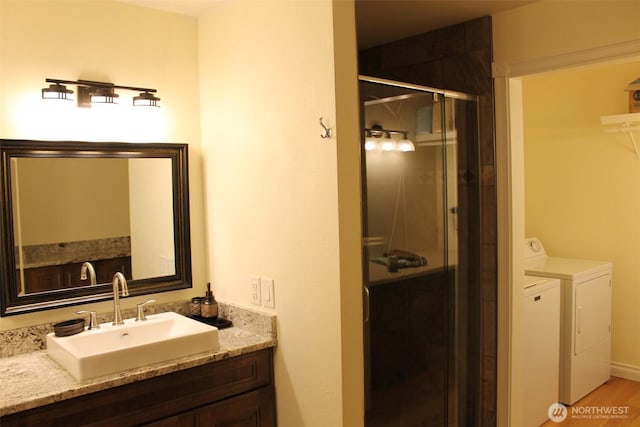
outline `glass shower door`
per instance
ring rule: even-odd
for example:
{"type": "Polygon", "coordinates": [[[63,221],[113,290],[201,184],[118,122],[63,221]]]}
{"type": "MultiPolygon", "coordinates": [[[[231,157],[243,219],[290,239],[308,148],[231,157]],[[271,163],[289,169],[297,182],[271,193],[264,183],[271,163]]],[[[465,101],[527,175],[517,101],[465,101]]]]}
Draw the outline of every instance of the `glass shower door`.
{"type": "Polygon", "coordinates": [[[363,139],[362,149],[363,215],[363,272],[366,303],[365,336],[366,426],[431,426],[456,425],[462,417],[466,419],[466,405],[459,405],[458,390],[466,391],[467,374],[468,296],[459,290],[459,277],[467,278],[468,274],[458,274],[459,256],[459,155],[457,142],[456,115],[461,112],[456,99],[444,96],[443,92],[423,90],[369,81],[360,81],[363,139]]]}

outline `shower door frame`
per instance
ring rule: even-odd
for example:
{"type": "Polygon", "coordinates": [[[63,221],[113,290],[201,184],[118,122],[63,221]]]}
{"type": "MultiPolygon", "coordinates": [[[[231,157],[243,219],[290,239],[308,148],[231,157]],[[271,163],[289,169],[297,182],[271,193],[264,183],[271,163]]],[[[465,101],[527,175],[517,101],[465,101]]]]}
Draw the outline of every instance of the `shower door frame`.
{"type": "MultiPolygon", "coordinates": [[[[363,256],[362,266],[363,280],[364,316],[364,335],[365,403],[365,425],[371,401],[370,346],[369,318],[370,314],[369,293],[369,273],[367,257],[363,256]]],[[[419,92],[441,96],[445,99],[450,98],[456,100],[476,102],[476,133],[478,120],[479,97],[460,92],[441,89],[364,75],[359,75],[359,83],[363,82],[384,85],[419,92]]],[[[448,172],[446,164],[446,130],[444,126],[440,142],[442,146],[442,154],[444,167],[443,192],[444,196],[443,205],[445,211],[445,241],[443,266],[446,271],[450,271],[449,243],[451,234],[448,218],[449,192],[447,176],[448,172]]],[[[456,397],[456,393],[451,393],[452,382],[457,381],[453,376],[457,368],[447,367],[446,379],[445,416],[448,425],[457,425],[460,412],[459,404],[456,399],[452,402],[452,395],[456,397]]],[[[363,230],[363,251],[365,250],[364,227],[368,227],[368,215],[366,203],[368,192],[363,188],[362,218],[363,230]]],[[[367,186],[365,151],[362,147],[362,165],[361,169],[363,186],[367,186]]],[[[361,138],[361,146],[364,147],[365,112],[363,108],[360,118],[361,138]]],[[[448,336],[449,348],[455,347],[458,337],[456,333],[454,336],[448,336]]],[[[455,312],[447,314],[449,322],[456,322],[458,317],[455,312]]],[[[449,280],[450,274],[445,274],[445,280],[449,280]]],[[[458,242],[456,242],[456,255],[458,255],[458,242]]],[[[455,289],[457,294],[457,282],[454,282],[455,289]]],[[[456,206],[458,201],[456,192],[456,206]]],[[[451,326],[446,327],[451,331],[451,326]]],[[[458,326],[454,326],[456,332],[458,326]]],[[[443,111],[443,121],[445,119],[443,111]]],[[[454,276],[454,281],[458,280],[454,276]]],[[[364,107],[364,103],[360,105],[364,107]]]]}

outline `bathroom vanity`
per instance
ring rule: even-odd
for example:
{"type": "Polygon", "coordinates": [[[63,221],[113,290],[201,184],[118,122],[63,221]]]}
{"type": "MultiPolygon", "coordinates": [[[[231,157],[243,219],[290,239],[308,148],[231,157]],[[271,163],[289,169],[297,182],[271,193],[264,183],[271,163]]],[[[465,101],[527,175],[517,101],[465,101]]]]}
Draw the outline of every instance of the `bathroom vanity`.
{"type": "MultiPolygon", "coordinates": [[[[219,330],[219,349],[94,378],[78,381],[50,357],[46,350],[39,350],[0,359],[0,423],[3,427],[60,425],[125,426],[141,425],[160,426],[203,426],[234,425],[271,427],[276,425],[275,393],[273,367],[273,348],[276,344],[275,317],[223,305],[225,318],[233,319],[235,327],[219,330]]],[[[3,340],[16,340],[19,332],[4,331],[3,340]]]]}

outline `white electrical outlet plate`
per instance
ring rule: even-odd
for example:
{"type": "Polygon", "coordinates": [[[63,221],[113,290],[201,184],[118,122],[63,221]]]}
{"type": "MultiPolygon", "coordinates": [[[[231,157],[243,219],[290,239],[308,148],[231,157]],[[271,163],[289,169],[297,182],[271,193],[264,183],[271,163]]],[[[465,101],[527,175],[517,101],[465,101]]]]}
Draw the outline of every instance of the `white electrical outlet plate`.
{"type": "Polygon", "coordinates": [[[274,280],[270,278],[266,277],[261,277],[260,281],[262,296],[262,306],[269,308],[275,308],[274,289],[274,280]]]}
{"type": "Polygon", "coordinates": [[[257,305],[261,305],[261,289],[260,278],[259,276],[252,275],[249,277],[249,281],[250,303],[257,305]]]}

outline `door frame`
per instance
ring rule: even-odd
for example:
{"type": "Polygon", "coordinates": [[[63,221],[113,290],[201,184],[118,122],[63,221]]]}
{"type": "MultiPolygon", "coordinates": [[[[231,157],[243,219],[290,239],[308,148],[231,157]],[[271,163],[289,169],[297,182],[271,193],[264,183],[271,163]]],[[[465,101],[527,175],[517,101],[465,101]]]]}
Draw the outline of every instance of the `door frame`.
{"type": "Polygon", "coordinates": [[[521,249],[524,238],[524,154],[522,96],[522,78],[535,74],[612,61],[623,61],[639,57],[640,39],[639,39],[525,61],[510,63],[493,63],[496,134],[496,173],[498,236],[498,329],[497,398],[497,426],[522,425],[523,400],[522,393],[522,373],[523,368],[522,341],[522,294],[514,290],[522,289],[524,277],[524,255],[521,249]]]}

